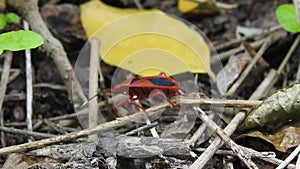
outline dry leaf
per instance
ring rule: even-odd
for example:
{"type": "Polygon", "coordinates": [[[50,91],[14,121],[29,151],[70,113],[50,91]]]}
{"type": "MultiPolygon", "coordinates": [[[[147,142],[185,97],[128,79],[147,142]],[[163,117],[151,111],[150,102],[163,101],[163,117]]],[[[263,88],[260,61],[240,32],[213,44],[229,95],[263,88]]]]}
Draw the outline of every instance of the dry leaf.
{"type": "Polygon", "coordinates": [[[231,57],[225,67],[221,70],[219,72],[217,75],[216,82],[220,94],[224,95],[231,86],[240,75],[248,64],[249,64],[251,58],[250,58],[248,54],[244,53],[240,53],[231,57]]]}
{"type": "Polygon", "coordinates": [[[262,104],[252,111],[246,118],[244,122],[238,130],[244,130],[258,127],[271,130],[270,129],[278,128],[281,125],[291,120],[296,120],[294,121],[300,120],[300,84],[295,84],[290,87],[286,89],[278,91],[269,97],[264,100],[262,104]]]}
{"type": "Polygon", "coordinates": [[[259,131],[252,131],[246,134],[242,134],[235,139],[239,139],[247,137],[253,137],[262,139],[272,144],[278,151],[285,152],[290,148],[294,147],[299,145],[300,141],[300,127],[289,126],[272,134],[266,134],[259,131]]]}

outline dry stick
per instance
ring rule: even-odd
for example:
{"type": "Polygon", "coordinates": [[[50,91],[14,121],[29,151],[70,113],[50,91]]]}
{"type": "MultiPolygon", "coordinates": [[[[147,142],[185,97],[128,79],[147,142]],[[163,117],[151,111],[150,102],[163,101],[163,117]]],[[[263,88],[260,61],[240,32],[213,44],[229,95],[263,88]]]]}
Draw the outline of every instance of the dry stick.
{"type": "Polygon", "coordinates": [[[276,169],[282,169],[286,167],[299,153],[300,151],[300,145],[298,145],[294,151],[279,165],[276,169]]]}
{"type": "Polygon", "coordinates": [[[38,5],[38,0],[28,0],[24,1],[16,0],[7,0],[8,4],[13,7],[24,17],[26,21],[28,21],[30,25],[32,30],[40,34],[44,40],[44,44],[40,47],[48,53],[53,60],[62,78],[67,89],[68,95],[70,100],[72,99],[72,95],[74,99],[79,99],[84,102],[86,99],[83,93],[80,85],[76,78],[72,67],[68,59],[65,51],[62,44],[55,38],[51,34],[43,20],[39,12],[38,5]],[[72,88],[74,89],[72,94],[72,88]]]}
{"type": "Polygon", "coordinates": [[[23,93],[12,93],[4,96],[4,101],[18,101],[25,100],[25,94],[23,93]]]}
{"type": "MultiPolygon", "coordinates": [[[[272,42],[278,41],[278,40],[286,35],[286,32],[284,31],[279,30],[274,32],[273,32],[267,37],[257,41],[250,43],[250,45],[253,49],[257,49],[262,46],[265,42],[267,40],[271,37],[272,37],[272,42]]],[[[220,59],[223,60],[227,60],[231,55],[235,54],[244,50],[245,49],[241,46],[238,47],[219,54],[220,59]]]]}
{"type": "Polygon", "coordinates": [[[280,74],[282,73],[283,69],[288,62],[292,54],[298,45],[299,43],[300,38],[300,34],[298,34],[292,45],[289,50],[284,59],[281,63],[277,71],[276,71],[273,69],[271,69],[268,75],[263,81],[257,88],[253,94],[251,96],[255,97],[257,95],[262,97],[266,96],[269,91],[274,85],[277,81],[280,74]]]}
{"type": "Polygon", "coordinates": [[[246,36],[243,37],[239,39],[235,39],[225,43],[223,43],[219,45],[215,46],[216,51],[217,50],[220,50],[231,46],[242,42],[249,39],[254,38],[261,36],[270,34],[271,33],[280,29],[282,29],[282,26],[279,24],[267,29],[265,29],[261,32],[246,36]]]}
{"type": "Polygon", "coordinates": [[[121,136],[129,136],[137,133],[144,130],[154,127],[158,125],[158,122],[152,122],[154,123],[144,125],[144,126],[137,128],[128,132],[124,134],[119,135],[121,136]]]}
{"type": "Polygon", "coordinates": [[[137,8],[140,10],[144,9],[144,8],[140,2],[140,0],[134,0],[134,2],[137,8]]]}
{"type": "MultiPolygon", "coordinates": [[[[6,55],[5,60],[3,65],[3,69],[1,77],[0,88],[0,106],[1,122],[0,122],[2,127],[3,125],[4,120],[3,117],[3,112],[2,108],[5,94],[9,77],[9,74],[12,60],[13,56],[12,52],[8,51],[3,55],[6,55]]],[[[5,146],[4,134],[5,133],[1,132],[1,140],[2,146],[5,146]]]]}
{"type": "Polygon", "coordinates": [[[296,169],[300,169],[300,154],[299,152],[298,157],[296,163],[296,169]]]}
{"type": "Polygon", "coordinates": [[[227,93],[227,95],[233,95],[241,84],[245,79],[248,75],[257,62],[261,57],[270,45],[271,43],[270,44],[270,39],[267,39],[254,58],[251,62],[242,73],[235,83],[233,84],[227,93]]]}
{"type": "MultiPolygon", "coordinates": [[[[202,123],[200,127],[199,125],[199,127],[189,140],[187,141],[190,147],[194,147],[196,142],[200,144],[203,142],[199,143],[198,139],[199,140],[203,134],[207,129],[207,126],[204,122],[203,125],[202,123]]],[[[214,114],[210,114],[209,116],[210,120],[211,118],[213,115],[214,114]]],[[[200,140],[204,142],[206,140],[202,139],[204,140],[200,140]]]]}
{"type": "Polygon", "coordinates": [[[66,90],[66,87],[62,85],[47,83],[36,83],[38,84],[34,84],[33,87],[36,88],[48,88],[56,90],[66,90]]]}
{"type": "MultiPolygon", "coordinates": [[[[218,137],[213,140],[213,141],[210,145],[190,167],[190,169],[199,169],[203,168],[208,161],[212,158],[214,154],[223,144],[222,139],[221,139],[218,137]]],[[[231,121],[229,125],[224,129],[224,132],[229,136],[235,131],[238,125],[242,122],[246,115],[245,113],[241,112],[235,115],[235,116],[231,121]]]]}
{"type": "MultiPolygon", "coordinates": [[[[98,114],[97,94],[98,86],[98,79],[99,59],[99,53],[100,41],[96,38],[92,38],[91,41],[91,46],[90,51],[91,49],[90,60],[89,79],[89,98],[93,98],[88,102],[89,110],[89,128],[92,128],[97,126],[98,114]]],[[[96,133],[95,135],[90,135],[88,138],[89,141],[96,141],[98,137],[96,133]]]]}
{"type": "Polygon", "coordinates": [[[299,59],[298,72],[297,70],[296,78],[295,82],[299,83],[300,81],[300,59],[299,59]]]}
{"type": "Polygon", "coordinates": [[[57,132],[61,134],[66,134],[66,132],[59,126],[55,123],[52,122],[47,119],[44,119],[43,122],[52,129],[57,132]]]}
{"type": "MultiPolygon", "coordinates": [[[[6,144],[5,133],[1,131],[0,136],[1,134],[1,138],[0,139],[1,139],[1,143],[2,147],[6,147],[6,144]]],[[[3,110],[0,110],[0,127],[4,127],[4,115],[3,110]]]]}
{"type": "Polygon", "coordinates": [[[5,10],[6,6],[6,0],[0,0],[0,11],[3,12],[1,11],[5,10]]]}
{"type": "Polygon", "coordinates": [[[31,136],[37,138],[48,138],[55,137],[55,135],[51,134],[42,133],[29,131],[25,130],[16,129],[14,128],[10,128],[2,126],[0,126],[0,130],[5,132],[17,134],[28,136],[30,137],[31,136]]]}
{"type": "Polygon", "coordinates": [[[295,8],[297,20],[298,24],[300,25],[300,1],[298,0],[293,0],[293,1],[295,8]]]}
{"type": "MultiPolygon", "coordinates": [[[[210,145],[200,156],[192,165],[190,168],[200,169],[204,167],[207,162],[211,159],[216,151],[223,145],[223,141],[218,137],[217,138],[213,140],[213,141],[210,145]]],[[[224,132],[229,136],[234,132],[239,125],[244,119],[246,117],[246,113],[243,111],[240,112],[235,115],[235,116],[227,126],[225,127],[224,132]]],[[[270,162],[275,164],[279,164],[277,163],[276,162],[276,158],[270,160],[266,158],[263,159],[263,160],[267,159],[270,162]]],[[[259,97],[261,96],[257,95],[249,98],[253,100],[261,98],[259,97]]]]}
{"type": "MultiPolygon", "coordinates": [[[[251,159],[249,153],[247,156],[247,153],[238,145],[228,136],[226,134],[217,124],[210,119],[208,117],[204,111],[201,108],[197,107],[194,108],[200,112],[199,117],[207,126],[217,133],[220,138],[222,138],[222,139],[227,146],[229,146],[238,157],[248,168],[253,169],[258,169],[258,168],[254,162],[251,159]]],[[[194,167],[190,167],[191,169],[194,167]]]]}
{"type": "MultiPolygon", "coordinates": [[[[99,125],[94,128],[85,129],[77,132],[74,132],[63,135],[57,136],[52,138],[35,141],[30,143],[26,143],[12,146],[3,148],[0,149],[0,155],[2,155],[15,152],[22,152],[33,149],[40,148],[40,147],[60,142],[67,140],[73,140],[77,138],[86,136],[100,132],[108,131],[109,130],[113,128],[120,127],[124,125],[133,121],[140,120],[146,118],[145,112],[144,111],[140,111],[140,112],[127,116],[102,124],[99,125]]],[[[161,109],[162,109],[169,105],[168,103],[165,103],[158,105],[150,108],[146,110],[149,116],[154,115],[154,116],[159,114],[161,109]]]]}
{"type": "Polygon", "coordinates": [[[3,55],[7,55],[5,56],[5,60],[3,65],[3,69],[1,77],[0,88],[0,112],[2,109],[3,103],[6,90],[9,76],[10,69],[13,56],[12,52],[8,51],[3,55]]]}
{"type": "MultiPolygon", "coordinates": [[[[221,60],[227,60],[230,56],[235,54],[244,50],[244,47],[240,46],[239,47],[231,49],[227,51],[220,53],[219,56],[221,60]]],[[[260,40],[250,43],[250,46],[255,49],[257,49],[262,45],[263,45],[268,38],[267,36],[266,38],[264,38],[260,40]]]]}
{"type": "MultiPolygon", "coordinates": [[[[273,152],[259,152],[257,153],[255,152],[251,154],[251,157],[256,158],[272,158],[276,156],[277,155],[273,152]]],[[[231,150],[224,150],[220,149],[216,151],[215,154],[220,155],[225,155],[236,156],[236,154],[231,150]]],[[[206,151],[206,148],[196,148],[195,151],[202,152],[202,153],[206,151]]]]}
{"type": "MultiPolygon", "coordinates": [[[[30,49],[26,49],[25,52],[25,56],[26,74],[26,116],[27,130],[29,131],[33,131],[32,126],[32,116],[33,112],[32,108],[33,96],[32,77],[32,72],[31,57],[31,53],[30,49]]],[[[24,30],[29,30],[29,24],[25,21],[23,21],[24,30]]],[[[29,137],[28,140],[30,142],[33,140],[29,137]]]]}
{"type": "Polygon", "coordinates": [[[180,96],[176,98],[176,104],[194,105],[209,106],[209,105],[220,106],[232,107],[239,108],[254,108],[261,104],[262,102],[263,101],[249,100],[231,100],[213,99],[197,99],[186,97],[184,97],[180,96]]]}
{"type": "MultiPolygon", "coordinates": [[[[18,75],[20,75],[21,70],[20,69],[16,69],[12,68],[11,70],[10,68],[10,75],[8,80],[8,84],[9,83],[15,79],[18,75]]],[[[2,72],[2,68],[0,68],[1,73],[2,72]]]]}

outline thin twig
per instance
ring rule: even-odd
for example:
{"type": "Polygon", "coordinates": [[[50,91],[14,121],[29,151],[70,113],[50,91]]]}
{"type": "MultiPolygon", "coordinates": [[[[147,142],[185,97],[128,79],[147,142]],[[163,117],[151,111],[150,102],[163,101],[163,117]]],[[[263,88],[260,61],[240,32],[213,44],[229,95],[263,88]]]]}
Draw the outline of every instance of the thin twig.
{"type": "Polygon", "coordinates": [[[286,64],[292,55],[295,50],[298,46],[300,39],[300,34],[298,34],[292,45],[289,50],[284,59],[277,70],[277,74],[281,74],[286,64]]]}
{"type": "MultiPolygon", "coordinates": [[[[224,52],[220,53],[219,56],[221,60],[227,60],[230,56],[240,52],[244,50],[244,48],[240,46],[235,48],[234,48],[224,52]]],[[[263,38],[263,39],[250,43],[250,45],[253,49],[257,49],[262,45],[263,45],[267,38],[263,38]]]]}
{"type": "Polygon", "coordinates": [[[293,0],[293,1],[295,8],[297,21],[300,26],[300,1],[298,0],[293,0]]]}
{"type": "Polygon", "coordinates": [[[296,163],[296,169],[300,169],[300,154],[299,152],[298,157],[296,163]]]}
{"type": "MultiPolygon", "coordinates": [[[[198,158],[190,167],[192,169],[196,168],[199,169],[203,168],[207,162],[211,159],[216,151],[221,147],[222,147],[223,143],[221,138],[218,137],[213,140],[213,141],[209,146],[198,158]]],[[[229,136],[232,134],[243,120],[245,118],[246,114],[242,112],[239,113],[235,115],[235,116],[224,130],[225,133],[229,136]]]]}
{"type": "MultiPolygon", "coordinates": [[[[5,55],[6,55],[3,67],[2,76],[1,74],[0,91],[0,115],[1,120],[0,122],[2,127],[4,124],[4,117],[2,108],[4,100],[4,98],[6,90],[9,77],[9,74],[12,60],[13,56],[12,52],[9,51],[4,54],[5,55]]],[[[5,133],[1,132],[1,140],[2,146],[5,146],[5,139],[4,134],[5,133]]]]}
{"type": "MultiPolygon", "coordinates": [[[[199,117],[207,126],[217,133],[219,137],[223,140],[225,144],[233,150],[233,151],[244,164],[250,169],[258,169],[258,168],[255,163],[251,160],[250,156],[238,145],[228,136],[226,134],[216,123],[209,119],[205,112],[200,108],[199,107],[197,108],[195,107],[196,110],[200,112],[199,117]]],[[[191,167],[190,167],[191,169],[193,168],[191,167]]]]}
{"type": "Polygon", "coordinates": [[[286,167],[299,153],[300,151],[300,145],[298,145],[294,151],[279,165],[276,169],[282,169],[286,167]]]}
{"type": "Polygon", "coordinates": [[[176,104],[192,105],[207,106],[209,105],[230,107],[241,108],[254,108],[261,104],[262,102],[263,101],[249,100],[230,100],[212,99],[197,99],[188,97],[178,96],[176,99],[176,104]]]}
{"type": "Polygon", "coordinates": [[[300,59],[299,59],[298,72],[297,70],[296,78],[295,82],[298,83],[300,82],[300,59]]]}
{"type": "Polygon", "coordinates": [[[154,127],[158,125],[158,122],[152,122],[154,123],[144,125],[144,126],[137,128],[126,133],[119,136],[128,136],[133,135],[144,130],[154,127]]]}
{"type": "Polygon", "coordinates": [[[298,34],[292,45],[289,50],[284,59],[281,63],[279,67],[275,73],[274,70],[271,69],[267,77],[261,83],[256,90],[252,95],[261,95],[261,97],[263,97],[267,95],[267,94],[277,81],[280,74],[282,73],[283,69],[287,63],[291,56],[294,51],[298,45],[299,43],[300,38],[300,34],[298,34]],[[259,92],[261,93],[256,93],[259,92]]]}
{"type": "MultiPolygon", "coordinates": [[[[60,135],[52,138],[35,141],[30,143],[26,143],[12,146],[3,148],[0,149],[0,155],[2,155],[15,152],[22,152],[33,149],[40,148],[40,147],[60,142],[67,140],[74,140],[74,139],[86,136],[100,132],[108,131],[109,130],[113,128],[120,127],[124,125],[133,121],[140,120],[146,118],[145,112],[144,111],[140,111],[140,112],[127,116],[102,124],[99,125],[94,128],[85,129],[77,132],[74,132],[63,135],[60,135]]],[[[151,117],[151,116],[155,116],[161,113],[162,112],[158,111],[164,108],[169,105],[168,103],[165,103],[158,105],[150,108],[146,110],[147,114],[151,117]]]]}
{"type": "Polygon", "coordinates": [[[25,94],[23,93],[11,93],[4,96],[4,101],[18,101],[25,100],[25,94]]]}
{"type": "Polygon", "coordinates": [[[66,87],[62,85],[47,83],[37,83],[39,84],[34,84],[33,87],[36,88],[48,88],[56,90],[61,90],[65,91],[66,89],[66,87]]]}
{"type": "MultiPolygon", "coordinates": [[[[1,134],[1,143],[2,147],[6,147],[5,134],[5,133],[1,131],[0,136],[1,134]]],[[[4,115],[3,110],[0,110],[0,126],[3,127],[4,127],[4,115]]]]}
{"type": "MultiPolygon", "coordinates": [[[[97,126],[98,114],[97,94],[98,86],[98,79],[99,59],[99,53],[100,41],[96,38],[92,38],[91,41],[91,45],[90,52],[91,52],[90,56],[90,60],[89,79],[89,98],[94,98],[90,100],[88,105],[89,107],[89,128],[93,128],[97,126]]],[[[93,141],[97,140],[97,135],[90,135],[88,139],[90,140],[88,141],[93,141]]]]}
{"type": "Polygon", "coordinates": [[[55,137],[55,135],[51,134],[42,133],[29,131],[25,130],[16,129],[14,128],[10,128],[2,126],[0,126],[0,130],[5,132],[17,134],[24,135],[30,137],[32,136],[33,137],[42,139],[40,138],[48,138],[55,137]]]}
{"type": "Polygon", "coordinates": [[[251,62],[246,68],[235,83],[233,84],[227,93],[227,95],[233,95],[241,84],[246,78],[250,72],[257,62],[261,57],[270,45],[271,43],[270,44],[270,39],[267,39],[256,55],[251,62]]]}
{"type": "Polygon", "coordinates": [[[9,76],[10,69],[13,56],[12,52],[8,51],[7,52],[3,54],[6,55],[5,58],[4,64],[3,65],[3,69],[1,77],[0,88],[0,112],[2,109],[3,103],[6,90],[9,76]]]}
{"type": "MultiPolygon", "coordinates": [[[[187,141],[190,147],[194,147],[195,145],[195,143],[200,144],[206,140],[204,139],[203,139],[199,141],[199,140],[201,137],[202,136],[203,136],[208,127],[207,126],[204,122],[203,125],[202,123],[200,127],[199,125],[199,127],[189,140],[187,141]],[[202,141],[201,142],[201,143],[198,142],[202,141]]],[[[212,114],[210,114],[209,117],[210,118],[214,115],[212,114]]]]}
{"type": "Polygon", "coordinates": [[[264,36],[262,35],[267,35],[271,33],[280,29],[282,29],[282,25],[279,24],[267,29],[263,29],[263,31],[258,33],[252,34],[247,36],[243,36],[243,37],[239,39],[235,39],[225,43],[223,43],[219,45],[215,46],[216,51],[217,50],[220,50],[231,46],[245,41],[249,39],[253,39],[257,37],[264,36]]]}
{"type": "MultiPolygon", "coordinates": [[[[27,130],[29,131],[33,131],[32,126],[32,117],[33,111],[32,107],[33,97],[32,76],[32,72],[31,57],[31,51],[30,49],[26,49],[25,52],[25,56],[26,74],[26,116],[27,130]]],[[[29,30],[29,24],[25,21],[23,21],[24,30],[29,30]]],[[[32,141],[29,137],[29,142],[32,141]]]]}
{"type": "Polygon", "coordinates": [[[47,119],[44,119],[43,122],[52,129],[57,132],[61,134],[66,134],[66,133],[61,127],[56,124],[52,122],[47,119]]]}
{"type": "Polygon", "coordinates": [[[140,0],[133,0],[137,8],[141,10],[144,9],[144,8],[140,2],[140,0]]]}
{"type": "MultiPolygon", "coordinates": [[[[8,84],[9,83],[15,79],[18,75],[20,75],[21,70],[19,69],[11,68],[10,71],[10,75],[8,80],[8,84]]],[[[2,68],[0,68],[0,72],[2,72],[2,68]]]]}

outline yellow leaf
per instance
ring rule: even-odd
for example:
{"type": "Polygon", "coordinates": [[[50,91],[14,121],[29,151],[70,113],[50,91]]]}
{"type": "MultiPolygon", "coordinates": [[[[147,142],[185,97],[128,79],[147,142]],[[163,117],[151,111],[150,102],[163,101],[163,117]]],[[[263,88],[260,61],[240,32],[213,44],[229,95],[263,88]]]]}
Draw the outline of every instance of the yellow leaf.
{"type": "Polygon", "coordinates": [[[100,1],[94,0],[80,6],[81,14],[81,21],[86,32],[88,38],[95,37],[101,39],[100,53],[103,61],[111,65],[117,66],[143,76],[157,75],[159,72],[163,71],[170,75],[174,75],[180,73],[188,71],[195,73],[208,73],[212,78],[214,76],[210,68],[210,52],[209,48],[199,33],[191,29],[181,21],[170,16],[158,10],[121,9],[109,6],[100,1]]]}
{"type": "Polygon", "coordinates": [[[224,10],[236,8],[237,6],[237,4],[229,4],[216,1],[212,0],[178,0],[178,7],[179,11],[183,13],[196,14],[213,14],[220,13],[224,12],[224,10]]]}
{"type": "Polygon", "coordinates": [[[178,3],[178,8],[180,12],[185,13],[197,13],[197,7],[201,4],[195,1],[187,0],[179,0],[178,3]],[[192,12],[193,11],[195,12],[192,12]]]}

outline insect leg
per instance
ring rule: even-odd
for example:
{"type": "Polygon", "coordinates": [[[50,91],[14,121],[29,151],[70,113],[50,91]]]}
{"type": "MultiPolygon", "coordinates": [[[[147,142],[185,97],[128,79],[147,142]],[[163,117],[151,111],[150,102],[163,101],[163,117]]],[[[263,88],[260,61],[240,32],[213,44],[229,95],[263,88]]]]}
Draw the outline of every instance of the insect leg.
{"type": "Polygon", "coordinates": [[[124,99],[126,100],[123,100],[114,106],[113,109],[116,117],[119,117],[119,114],[117,110],[118,108],[125,105],[125,106],[129,103],[129,99],[124,99]]]}
{"type": "Polygon", "coordinates": [[[181,112],[185,115],[188,115],[188,112],[183,111],[175,104],[167,97],[166,96],[165,94],[160,91],[156,91],[152,93],[151,96],[152,97],[158,96],[159,95],[163,97],[172,107],[181,112]]]}

